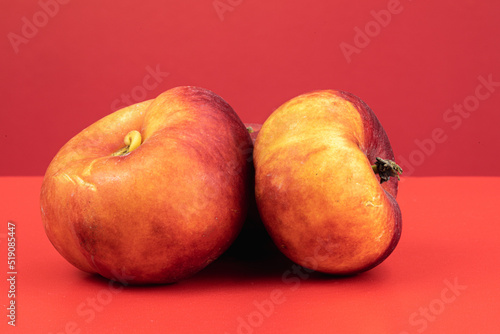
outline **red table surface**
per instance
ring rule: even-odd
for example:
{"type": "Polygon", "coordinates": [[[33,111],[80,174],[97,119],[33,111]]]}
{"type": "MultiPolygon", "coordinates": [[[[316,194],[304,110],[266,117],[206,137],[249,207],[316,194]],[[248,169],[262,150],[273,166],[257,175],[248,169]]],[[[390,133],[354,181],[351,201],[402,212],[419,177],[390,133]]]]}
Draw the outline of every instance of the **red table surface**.
{"type": "Polygon", "coordinates": [[[142,287],[121,287],[97,276],[84,273],[74,268],[59,255],[45,236],[39,212],[39,193],[42,177],[1,177],[0,182],[0,259],[5,277],[7,273],[7,223],[12,220],[16,225],[16,328],[7,324],[8,287],[6,278],[1,281],[0,294],[2,308],[1,333],[274,333],[498,333],[500,329],[500,249],[498,238],[500,230],[498,209],[500,201],[500,177],[453,177],[403,178],[398,198],[403,214],[403,234],[397,249],[385,262],[371,271],[352,277],[340,279],[298,270],[289,260],[275,253],[261,260],[240,259],[225,255],[192,278],[170,285],[142,287]]]}

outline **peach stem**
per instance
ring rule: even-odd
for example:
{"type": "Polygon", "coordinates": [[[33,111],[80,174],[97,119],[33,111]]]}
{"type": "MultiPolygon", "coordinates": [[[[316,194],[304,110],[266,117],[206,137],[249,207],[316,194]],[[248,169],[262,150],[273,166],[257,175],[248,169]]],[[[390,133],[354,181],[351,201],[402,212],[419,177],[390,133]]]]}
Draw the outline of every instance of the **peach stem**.
{"type": "Polygon", "coordinates": [[[140,146],[142,142],[142,137],[139,131],[135,130],[133,130],[128,133],[127,134],[124,139],[124,143],[126,146],[113,153],[112,156],[119,156],[127,154],[131,152],[140,146]]]}
{"type": "Polygon", "coordinates": [[[402,168],[393,161],[384,159],[377,157],[375,164],[371,166],[375,174],[378,174],[380,177],[380,184],[389,180],[391,176],[396,177],[400,180],[399,175],[403,172],[402,168]]]}

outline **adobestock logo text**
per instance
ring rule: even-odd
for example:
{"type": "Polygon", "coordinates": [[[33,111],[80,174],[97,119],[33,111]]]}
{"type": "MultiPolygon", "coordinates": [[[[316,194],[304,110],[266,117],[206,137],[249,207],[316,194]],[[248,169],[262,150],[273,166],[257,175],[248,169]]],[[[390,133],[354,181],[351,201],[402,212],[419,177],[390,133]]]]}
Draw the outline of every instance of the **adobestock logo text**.
{"type": "Polygon", "coordinates": [[[407,157],[400,155],[397,158],[398,163],[403,169],[406,176],[411,176],[419,166],[423,165],[427,158],[435,153],[439,145],[445,143],[449,138],[449,134],[453,131],[457,131],[470,116],[480,108],[481,103],[491,98],[500,86],[500,81],[495,81],[491,73],[485,76],[481,75],[477,76],[477,83],[473,92],[462,100],[453,104],[453,106],[445,110],[442,115],[442,120],[448,127],[435,127],[426,138],[414,140],[416,148],[412,150],[407,157]]]}
{"type": "Polygon", "coordinates": [[[20,30],[20,34],[8,32],[7,37],[15,53],[18,54],[20,49],[20,45],[25,44],[38,35],[40,29],[46,26],[52,17],[53,18],[59,13],[60,5],[64,5],[70,2],[70,0],[39,0],[38,4],[41,9],[37,11],[29,18],[24,15],[21,19],[22,24],[20,30]]]}
{"type": "Polygon", "coordinates": [[[387,27],[391,23],[393,16],[401,13],[404,8],[400,1],[401,0],[389,0],[385,9],[377,10],[371,10],[370,13],[373,19],[367,22],[362,30],[359,26],[354,27],[354,32],[353,43],[341,42],[339,46],[342,53],[348,64],[351,63],[353,54],[358,54],[369,45],[373,38],[377,37],[381,33],[382,29],[387,27]]]}
{"type": "Polygon", "coordinates": [[[169,76],[169,73],[161,71],[160,64],[157,64],[155,68],[148,65],[145,69],[147,73],[143,78],[141,84],[135,86],[127,93],[122,93],[119,98],[112,101],[111,106],[111,110],[115,111],[124,107],[126,107],[138,102],[145,101],[149,92],[155,89],[163,82],[165,78],[169,76]]]}

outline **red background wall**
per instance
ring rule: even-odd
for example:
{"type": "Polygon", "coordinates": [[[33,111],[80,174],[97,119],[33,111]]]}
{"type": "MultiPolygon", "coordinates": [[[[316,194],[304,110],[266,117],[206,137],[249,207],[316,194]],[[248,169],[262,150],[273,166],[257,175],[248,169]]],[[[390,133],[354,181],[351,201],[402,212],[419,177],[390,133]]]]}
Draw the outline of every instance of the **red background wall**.
{"type": "Polygon", "coordinates": [[[307,91],[329,88],[347,90],[361,97],[375,111],[389,135],[398,160],[408,175],[500,175],[499,161],[500,81],[500,19],[500,3],[492,1],[423,1],[409,0],[371,1],[199,0],[170,1],[50,0],[2,0],[0,7],[1,62],[0,97],[2,103],[0,111],[0,175],[42,175],[51,159],[62,145],[80,130],[126,103],[152,98],[170,88],[181,85],[198,85],[212,90],[228,101],[245,122],[263,122],[272,111],[288,99],[307,91]],[[159,71],[155,80],[148,72],[159,71]]]}

